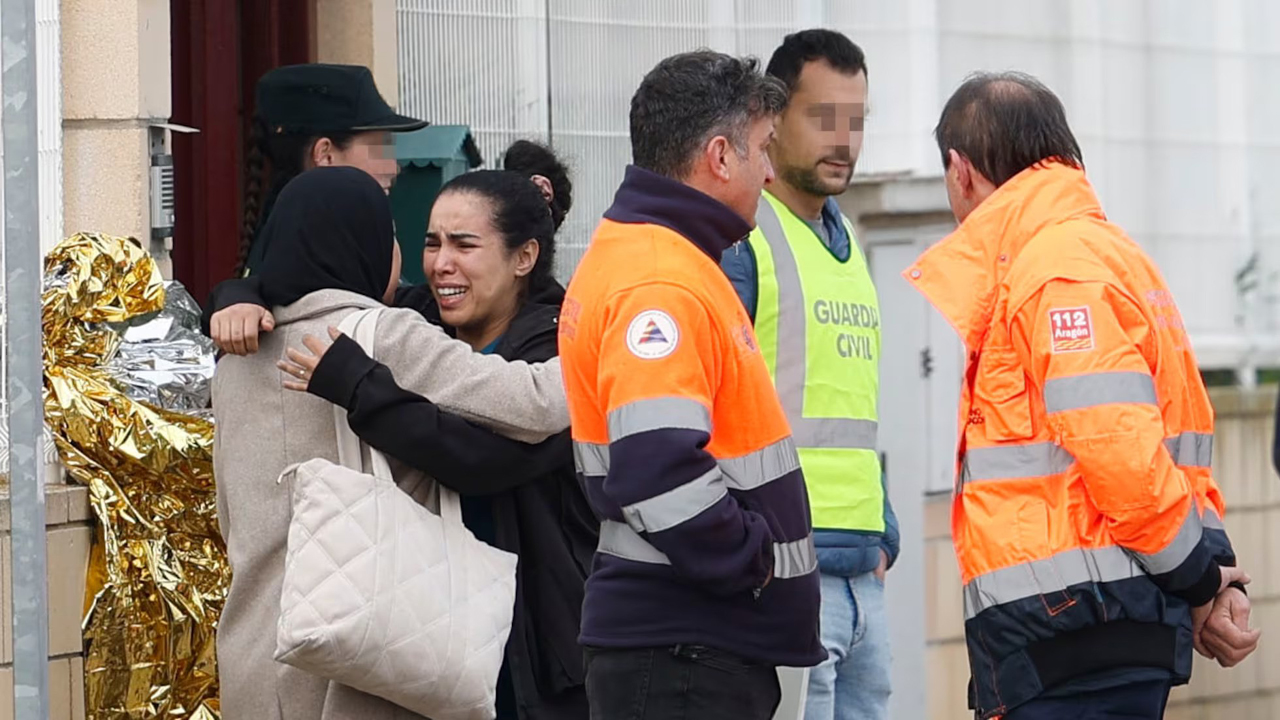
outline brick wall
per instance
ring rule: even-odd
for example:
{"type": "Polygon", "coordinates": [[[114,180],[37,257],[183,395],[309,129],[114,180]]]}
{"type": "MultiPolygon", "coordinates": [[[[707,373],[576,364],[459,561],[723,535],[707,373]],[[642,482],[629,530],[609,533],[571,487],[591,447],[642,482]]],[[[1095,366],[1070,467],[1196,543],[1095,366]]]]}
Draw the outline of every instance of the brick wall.
{"type": "MultiPolygon", "coordinates": [[[[82,720],[85,716],[83,650],[81,627],[87,566],[93,533],[87,487],[58,484],[46,486],[47,558],[48,583],[50,720],[82,720]]],[[[0,720],[12,720],[13,678],[11,576],[11,552],[8,489],[0,489],[0,720]]]]}
{"type": "MultiPolygon", "coordinates": [[[[1166,720],[1267,720],[1280,717],[1280,482],[1270,464],[1275,388],[1251,391],[1224,389],[1211,393],[1217,415],[1214,458],[1215,474],[1227,500],[1226,524],[1242,566],[1252,574],[1253,623],[1265,632],[1258,651],[1241,666],[1227,671],[1197,656],[1191,684],[1174,692],[1166,720]]],[[[973,717],[965,706],[968,667],[963,640],[963,616],[958,570],[950,544],[949,495],[928,497],[925,510],[926,572],[928,580],[927,617],[929,719],[934,720],[961,720],[973,717]]]]}

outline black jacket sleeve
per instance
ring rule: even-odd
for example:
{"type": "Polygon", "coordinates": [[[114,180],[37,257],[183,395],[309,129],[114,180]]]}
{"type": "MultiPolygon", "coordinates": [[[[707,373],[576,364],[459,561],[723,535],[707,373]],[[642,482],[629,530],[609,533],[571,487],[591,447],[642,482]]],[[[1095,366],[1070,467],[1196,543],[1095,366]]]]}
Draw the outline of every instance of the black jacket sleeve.
{"type": "Polygon", "coordinates": [[[207,336],[210,332],[210,318],[218,311],[237,304],[246,303],[266,307],[266,303],[262,298],[259,276],[251,276],[246,278],[237,278],[224,281],[220,283],[211,291],[203,309],[201,319],[202,332],[207,336]]]}
{"type": "MultiPolygon", "coordinates": [[[[325,353],[309,384],[309,392],[347,409],[349,425],[355,433],[374,448],[427,473],[463,495],[493,495],[539,478],[563,465],[573,452],[568,430],[535,445],[512,440],[440,409],[431,400],[399,387],[388,367],[369,358],[353,339],[342,337],[325,353]]],[[[535,349],[546,349],[545,337],[524,347],[530,362],[537,362],[535,349]]],[[[554,333],[550,333],[552,352],[554,356],[554,333]]]]}

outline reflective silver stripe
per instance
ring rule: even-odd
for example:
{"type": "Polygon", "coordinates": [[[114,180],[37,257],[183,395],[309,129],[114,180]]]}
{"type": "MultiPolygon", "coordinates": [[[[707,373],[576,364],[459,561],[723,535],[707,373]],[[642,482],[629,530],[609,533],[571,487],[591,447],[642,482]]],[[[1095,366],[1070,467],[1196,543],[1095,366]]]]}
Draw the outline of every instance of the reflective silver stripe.
{"type": "Polygon", "coordinates": [[[817,558],[812,533],[808,536],[800,540],[784,543],[775,543],[774,548],[774,568],[773,575],[775,579],[789,579],[807,575],[817,570],[817,558]]]}
{"type": "Polygon", "coordinates": [[[792,436],[799,447],[835,449],[859,449],[874,450],[877,446],[878,422],[870,420],[843,418],[800,418],[793,420],[788,412],[788,419],[791,424],[792,436]]]}
{"type": "Polygon", "coordinates": [[[1064,449],[1051,442],[1029,444],[994,446],[968,449],[965,454],[962,475],[964,482],[1043,477],[1065,472],[1075,461],[1074,457],[1064,449]]]}
{"type": "MultiPolygon", "coordinates": [[[[730,489],[745,491],[760,487],[800,468],[797,452],[792,438],[785,438],[758,451],[739,457],[722,459],[718,462],[720,470],[724,473],[726,483],[730,489]]],[[[576,469],[582,474],[590,476],[603,476],[608,474],[610,463],[609,446],[601,444],[574,442],[574,456],[576,469]]]]}
{"type": "Polygon", "coordinates": [[[746,491],[760,487],[800,468],[798,456],[793,440],[788,437],[757,451],[735,458],[720,459],[719,465],[730,488],[735,490],[746,491]]]}
{"type": "Polygon", "coordinates": [[[598,545],[599,552],[634,561],[652,564],[671,565],[670,560],[665,554],[655,548],[625,523],[605,519],[601,524],[598,545]]]}
{"type": "Polygon", "coordinates": [[[1202,525],[1205,529],[1225,530],[1225,525],[1214,508],[1210,507],[1205,510],[1201,519],[1202,525]]]}
{"type": "Polygon", "coordinates": [[[716,467],[697,478],[651,498],[622,507],[622,513],[628,524],[638,532],[658,532],[671,528],[695,517],[719,501],[727,492],[720,469],[716,467]]]}
{"type": "Polygon", "coordinates": [[[1054,413],[1118,403],[1158,404],[1153,378],[1149,374],[1138,372],[1102,372],[1047,380],[1044,389],[1044,399],[1047,413],[1054,413]]]}
{"type": "Polygon", "coordinates": [[[1153,554],[1133,553],[1149,574],[1161,574],[1175,570],[1190,556],[1200,541],[1203,534],[1203,529],[1198,510],[1193,506],[1187,516],[1174,539],[1163,549],[1153,554]]]}
{"type": "Polygon", "coordinates": [[[1184,467],[1198,467],[1207,468],[1212,467],[1213,435],[1195,432],[1185,432],[1180,435],[1165,439],[1165,444],[1175,464],[1184,467]]]}
{"type": "Polygon", "coordinates": [[[608,414],[608,430],[610,443],[629,436],[657,429],[693,429],[710,433],[712,428],[710,415],[706,407],[695,400],[679,397],[661,397],[635,401],[619,407],[608,414]]]}
{"type": "MultiPolygon", "coordinates": [[[[601,522],[598,552],[637,562],[662,565],[672,565],[668,556],[655,548],[627,524],[609,520],[601,522]]],[[[783,580],[804,576],[817,570],[817,558],[813,539],[811,535],[803,539],[787,543],[774,543],[774,578],[783,580]]]]}
{"type": "Polygon", "coordinates": [[[574,442],[574,459],[577,470],[584,475],[595,476],[607,475],[609,466],[609,449],[607,445],[579,442],[574,442]]]}
{"type": "MultiPolygon", "coordinates": [[[[1014,479],[1047,476],[1065,472],[1075,461],[1073,456],[1066,450],[1050,442],[1020,445],[1005,445],[968,449],[963,462],[962,477],[964,482],[988,480],[1014,479]]],[[[1188,432],[1165,440],[1165,445],[1176,464],[1185,467],[1211,467],[1213,435],[1188,432]]]]}
{"type": "Polygon", "coordinates": [[[804,295],[797,262],[792,252],[780,219],[768,200],[761,195],[755,219],[772,253],[778,287],[778,332],[775,363],[776,370],[775,385],[789,423],[794,441],[800,448],[863,449],[874,450],[877,445],[878,422],[867,419],[827,418],[806,418],[803,411],[806,384],[807,350],[806,328],[807,318],[804,295]]]}
{"type": "Polygon", "coordinates": [[[1062,552],[1048,558],[1001,569],[976,577],[965,585],[963,594],[965,619],[969,620],[985,610],[999,605],[1054,592],[1061,592],[1073,585],[1089,582],[1111,582],[1145,575],[1143,570],[1129,553],[1117,546],[1098,549],[1075,549],[1062,552]]]}

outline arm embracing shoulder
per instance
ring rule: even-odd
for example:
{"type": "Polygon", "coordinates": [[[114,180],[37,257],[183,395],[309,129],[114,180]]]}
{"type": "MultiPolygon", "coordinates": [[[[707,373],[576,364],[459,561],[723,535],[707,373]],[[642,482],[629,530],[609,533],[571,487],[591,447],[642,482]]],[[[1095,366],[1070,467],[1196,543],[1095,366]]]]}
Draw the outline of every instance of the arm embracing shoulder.
{"type": "Polygon", "coordinates": [[[443,409],[509,437],[526,442],[539,442],[569,428],[569,418],[559,358],[543,363],[509,362],[497,356],[477,353],[468,345],[450,337],[439,328],[425,321],[415,310],[386,310],[379,319],[376,352],[379,360],[387,366],[401,388],[426,397],[443,409]]]}

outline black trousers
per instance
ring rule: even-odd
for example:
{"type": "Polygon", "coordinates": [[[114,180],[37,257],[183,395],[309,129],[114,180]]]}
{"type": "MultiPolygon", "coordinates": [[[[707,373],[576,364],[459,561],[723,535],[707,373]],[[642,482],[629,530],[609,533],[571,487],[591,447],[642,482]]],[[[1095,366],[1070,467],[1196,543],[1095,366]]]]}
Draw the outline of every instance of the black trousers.
{"type": "Polygon", "coordinates": [[[586,684],[591,720],[770,720],[782,699],[776,668],[752,663],[730,653],[702,646],[679,645],[672,647],[617,650],[588,648],[586,684]]]}
{"type": "Polygon", "coordinates": [[[1004,716],[1006,720],[1162,720],[1170,691],[1170,684],[1167,680],[1129,684],[1110,689],[1084,693],[1068,698],[1041,698],[1016,708],[1004,716]]]}

